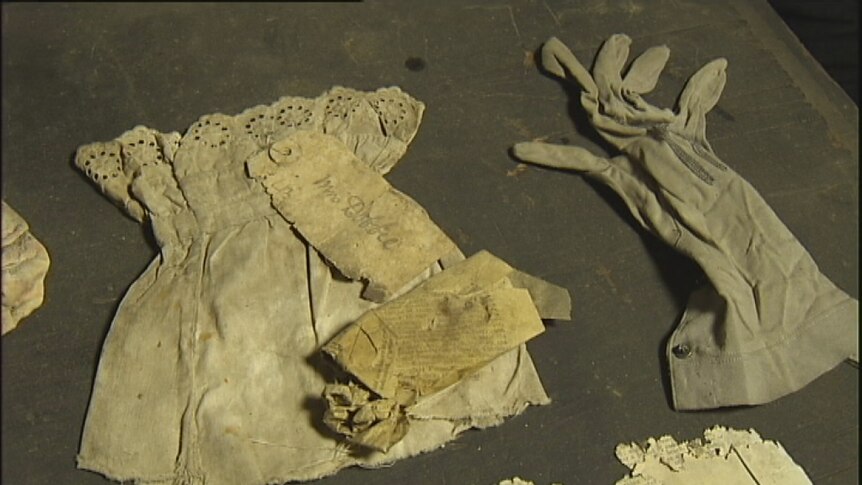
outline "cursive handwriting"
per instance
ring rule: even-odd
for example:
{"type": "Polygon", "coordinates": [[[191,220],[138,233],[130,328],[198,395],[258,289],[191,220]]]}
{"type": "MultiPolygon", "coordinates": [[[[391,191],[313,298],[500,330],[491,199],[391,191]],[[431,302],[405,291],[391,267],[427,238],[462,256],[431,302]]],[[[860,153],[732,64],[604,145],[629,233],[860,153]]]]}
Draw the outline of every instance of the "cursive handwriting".
{"type": "Polygon", "coordinates": [[[397,223],[391,220],[387,221],[385,217],[371,214],[375,201],[368,202],[360,196],[352,194],[343,195],[337,186],[337,182],[331,175],[327,176],[314,182],[313,185],[320,191],[324,200],[337,205],[342,214],[364,232],[371,236],[376,236],[376,240],[381,243],[382,247],[387,250],[395,249],[401,245],[401,239],[393,233],[397,227],[397,223]]]}

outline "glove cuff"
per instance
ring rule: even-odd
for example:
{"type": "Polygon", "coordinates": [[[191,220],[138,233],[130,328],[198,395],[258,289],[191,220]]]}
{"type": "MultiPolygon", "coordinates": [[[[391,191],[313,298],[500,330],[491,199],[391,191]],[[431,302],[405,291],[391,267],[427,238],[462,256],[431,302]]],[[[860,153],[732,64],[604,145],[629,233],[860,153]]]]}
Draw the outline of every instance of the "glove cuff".
{"type": "MultiPolygon", "coordinates": [[[[693,410],[710,409],[728,406],[764,404],[798,390],[848,358],[858,361],[858,301],[847,296],[827,311],[780,339],[751,352],[741,353],[731,348],[722,349],[720,355],[705,355],[692,351],[695,347],[680,341],[678,329],[670,338],[667,349],[674,408],[678,410],[693,410]]],[[[715,290],[710,287],[696,291],[692,296],[679,328],[692,318],[714,318],[722,313],[706,313],[695,308],[710,308],[704,306],[705,300],[719,301],[715,290]]]]}

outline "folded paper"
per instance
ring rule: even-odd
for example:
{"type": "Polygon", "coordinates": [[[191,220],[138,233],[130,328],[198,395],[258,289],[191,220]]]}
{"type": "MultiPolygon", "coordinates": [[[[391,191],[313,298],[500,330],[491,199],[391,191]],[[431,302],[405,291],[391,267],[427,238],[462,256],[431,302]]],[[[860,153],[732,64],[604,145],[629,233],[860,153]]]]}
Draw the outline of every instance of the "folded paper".
{"type": "Polygon", "coordinates": [[[528,278],[488,252],[483,251],[433,276],[408,293],[367,312],[323,347],[324,351],[380,399],[373,399],[360,388],[341,385],[328,386],[325,394],[329,405],[325,420],[329,426],[360,444],[384,451],[402,437],[408,425],[410,408],[424,398],[446,389],[495,359],[543,332],[541,312],[530,293],[542,295],[554,294],[558,298],[542,298],[540,307],[566,319],[570,312],[570,301],[566,290],[533,277],[528,278]],[[532,291],[517,286],[526,281],[532,291]],[[396,411],[400,406],[405,412],[396,411]]]}
{"type": "Polygon", "coordinates": [[[347,277],[369,281],[364,296],[379,302],[390,297],[426,268],[456,250],[456,246],[429,217],[420,205],[393,187],[378,173],[362,161],[342,143],[332,136],[314,132],[302,131],[278,141],[270,148],[251,158],[247,164],[250,175],[260,181],[273,198],[273,205],[287,220],[291,221],[306,240],[347,277]]]}

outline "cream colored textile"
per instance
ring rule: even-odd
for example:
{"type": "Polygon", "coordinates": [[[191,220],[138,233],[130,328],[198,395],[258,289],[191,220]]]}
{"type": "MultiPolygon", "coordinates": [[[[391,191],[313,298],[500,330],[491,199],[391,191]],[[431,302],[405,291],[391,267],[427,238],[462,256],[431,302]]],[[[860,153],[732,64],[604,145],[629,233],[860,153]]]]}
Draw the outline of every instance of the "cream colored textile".
{"type": "Polygon", "coordinates": [[[4,335],[17,327],[21,320],[41,306],[44,299],[44,281],[50,265],[50,259],[46,249],[30,232],[27,222],[3,200],[2,205],[2,334],[4,335]]]}
{"type": "Polygon", "coordinates": [[[623,77],[631,39],[621,34],[612,36],[599,51],[591,75],[560,41],[552,38],[542,47],[542,65],[548,72],[565,79],[572,78],[582,86],[581,103],[599,134],[623,153],[610,159],[595,156],[583,148],[530,142],[516,145],[513,153],[520,159],[541,165],[580,171],[608,185],[621,197],[640,224],[700,265],[711,284],[692,293],[684,316],[669,341],[667,349],[675,408],[682,410],[765,403],[797,390],[848,358],[858,359],[858,303],[822,274],[811,256],[750,184],[719,159],[706,139],[706,115],[716,104],[725,85],[727,60],[718,59],[708,63],[686,82],[676,112],[649,105],[640,95],[652,90],[670,54],[666,46],[650,48],[633,61],[623,77]]]}
{"type": "MultiPolygon", "coordinates": [[[[255,107],[235,116],[205,115],[182,135],[138,127],[109,142],[88,144],[77,151],[76,165],[135,219],[151,223],[161,251],[123,298],[103,347],[78,458],[79,466],[121,480],[154,483],[226,485],[275,483],[318,478],[350,465],[377,466],[441,446],[465,429],[493,425],[533,404],[547,403],[547,398],[524,346],[505,354],[473,376],[440,393],[402,441],[385,453],[356,454],[322,424],[324,404],[321,396],[330,371],[318,354],[320,346],[375,304],[360,297],[364,284],[341,277],[272,206],[270,195],[246,173],[245,161],[279,140],[304,129],[334,136],[379,173],[386,173],[404,153],[419,126],[424,105],[394,87],[367,93],[337,87],[315,99],[284,97],[272,105],[255,107]]],[[[414,279],[404,291],[441,269],[437,263],[414,279]]]]}
{"type": "Polygon", "coordinates": [[[631,470],[629,475],[617,481],[617,485],[811,485],[811,481],[801,466],[795,463],[780,443],[762,439],[754,429],[742,430],[715,426],[704,431],[702,439],[680,442],[669,436],[648,439],[643,444],[627,443],[618,444],[615,450],[616,457],[631,470]]]}

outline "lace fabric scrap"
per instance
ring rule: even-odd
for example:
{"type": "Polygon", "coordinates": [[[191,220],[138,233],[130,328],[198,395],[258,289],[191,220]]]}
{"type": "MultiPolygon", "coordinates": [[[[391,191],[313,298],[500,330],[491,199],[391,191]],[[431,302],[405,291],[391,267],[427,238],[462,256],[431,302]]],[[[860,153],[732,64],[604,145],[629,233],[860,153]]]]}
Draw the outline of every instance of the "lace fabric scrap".
{"type": "Polygon", "coordinates": [[[2,331],[3,335],[15,329],[23,319],[40,307],[43,303],[45,290],[44,281],[50,265],[50,260],[47,250],[30,232],[27,222],[3,200],[2,205],[2,331]]]}
{"type": "Polygon", "coordinates": [[[739,430],[716,426],[705,431],[704,438],[680,443],[670,436],[663,436],[657,439],[651,437],[642,445],[633,443],[617,445],[615,452],[618,459],[631,470],[630,475],[618,481],[616,485],[652,485],[697,484],[807,485],[812,483],[800,466],[796,464],[779,443],[762,439],[755,430],[739,430]]]}

